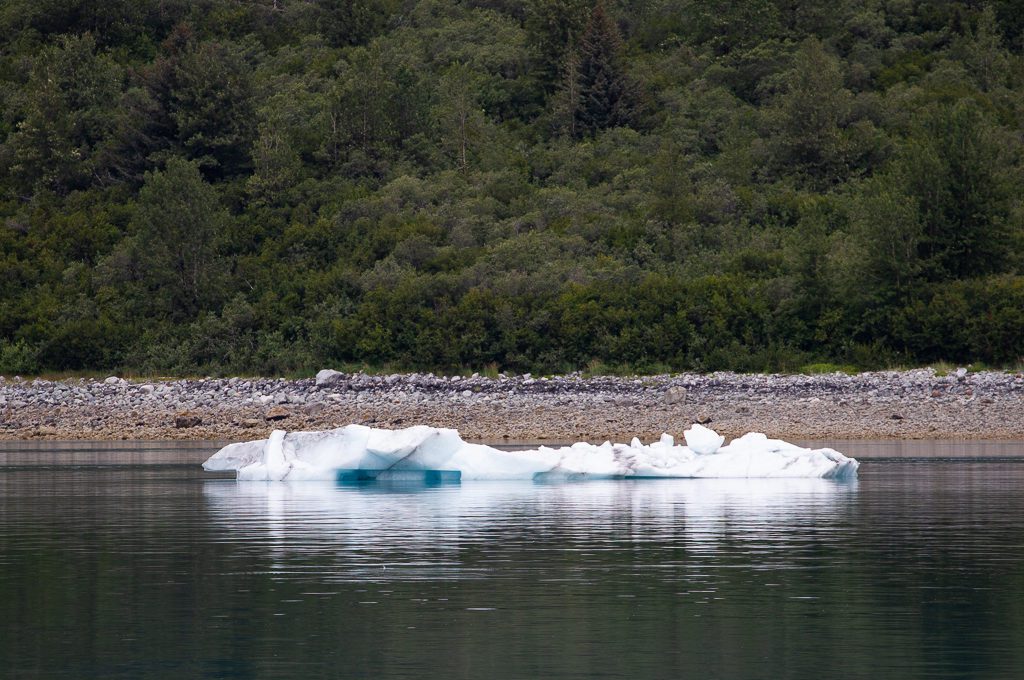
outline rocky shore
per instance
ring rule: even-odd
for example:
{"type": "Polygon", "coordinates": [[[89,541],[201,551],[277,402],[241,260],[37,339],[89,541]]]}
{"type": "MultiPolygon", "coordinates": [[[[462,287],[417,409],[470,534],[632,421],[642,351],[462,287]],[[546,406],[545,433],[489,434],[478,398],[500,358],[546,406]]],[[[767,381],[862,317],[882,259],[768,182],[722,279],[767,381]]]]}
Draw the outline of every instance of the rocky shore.
{"type": "Polygon", "coordinates": [[[273,429],[326,429],[354,422],[386,428],[420,424],[457,428],[466,439],[490,441],[595,441],[658,437],[662,432],[678,434],[692,422],[702,422],[731,437],[753,430],[788,439],[906,438],[1024,439],[1024,374],[959,370],[941,377],[929,368],[911,371],[813,375],[680,374],[630,378],[566,376],[437,376],[430,374],[364,375],[322,370],[315,379],[198,379],[140,382],[122,379],[53,381],[0,378],[0,439],[170,439],[237,440],[263,438],[273,429]]]}

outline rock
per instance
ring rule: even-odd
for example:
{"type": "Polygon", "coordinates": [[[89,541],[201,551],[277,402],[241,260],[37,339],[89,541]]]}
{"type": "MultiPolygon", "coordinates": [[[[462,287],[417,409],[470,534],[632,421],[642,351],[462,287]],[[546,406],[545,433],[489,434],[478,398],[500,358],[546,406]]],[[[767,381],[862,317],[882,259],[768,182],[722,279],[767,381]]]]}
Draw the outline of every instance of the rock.
{"type": "Polygon", "coordinates": [[[195,427],[202,424],[202,420],[201,416],[193,412],[186,411],[179,413],[175,416],[174,423],[175,428],[183,429],[195,427]]]}
{"type": "Polygon", "coordinates": [[[117,385],[123,382],[119,377],[111,376],[106,378],[103,382],[108,385],[117,385]]]}
{"type": "Polygon", "coordinates": [[[290,417],[291,413],[286,409],[277,405],[266,412],[265,419],[268,421],[273,421],[282,420],[290,417]]]}
{"type": "Polygon", "coordinates": [[[710,414],[704,413],[700,413],[696,419],[696,423],[704,425],[711,423],[713,419],[710,414]]]}
{"type": "Polygon", "coordinates": [[[663,397],[663,402],[668,405],[671,405],[684,402],[687,395],[685,388],[675,386],[669,388],[665,393],[663,397]]]}
{"type": "Polygon", "coordinates": [[[890,417],[891,420],[894,420],[899,421],[904,419],[904,416],[900,414],[892,414],[890,417]]]}
{"type": "Polygon", "coordinates": [[[153,393],[156,389],[154,385],[146,384],[140,387],[140,389],[143,393],[148,395],[153,393]]]}
{"type": "Polygon", "coordinates": [[[931,397],[933,398],[937,398],[942,397],[943,393],[940,389],[936,388],[934,388],[931,392],[931,397]]]}
{"type": "Polygon", "coordinates": [[[305,414],[310,415],[317,415],[324,410],[325,406],[322,402],[313,402],[305,405],[302,410],[305,414]]]}
{"type": "Polygon", "coordinates": [[[467,390],[462,391],[462,393],[461,393],[463,397],[470,397],[474,394],[473,393],[472,391],[467,389],[467,390]]]}
{"type": "Polygon", "coordinates": [[[345,383],[345,374],[335,370],[329,369],[323,369],[316,374],[315,381],[315,385],[319,388],[329,388],[345,383]]]}
{"type": "Polygon", "coordinates": [[[245,419],[240,422],[241,426],[245,428],[253,428],[258,427],[262,424],[259,420],[255,419],[245,419]]]}

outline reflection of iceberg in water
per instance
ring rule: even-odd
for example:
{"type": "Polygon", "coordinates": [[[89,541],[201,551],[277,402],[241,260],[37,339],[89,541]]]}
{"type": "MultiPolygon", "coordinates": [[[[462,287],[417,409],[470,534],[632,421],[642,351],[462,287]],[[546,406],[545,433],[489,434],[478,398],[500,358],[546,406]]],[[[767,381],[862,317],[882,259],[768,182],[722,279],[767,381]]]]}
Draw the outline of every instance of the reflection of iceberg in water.
{"type": "Polygon", "coordinates": [[[660,440],[645,446],[635,438],[629,445],[606,442],[599,446],[581,442],[571,446],[511,452],[464,442],[455,430],[419,426],[398,430],[375,429],[355,424],[333,430],[321,432],[273,432],[268,439],[229,445],[207,460],[203,468],[213,471],[236,470],[238,479],[275,481],[326,480],[368,481],[383,474],[411,480],[426,474],[424,481],[602,479],[681,478],[813,478],[849,479],[855,477],[859,462],[831,449],[807,449],[754,432],[724,445],[724,438],[698,424],[685,431],[686,446],[677,446],[671,436],[663,434],[660,440]]]}
{"type": "Polygon", "coordinates": [[[514,550],[516,560],[528,561],[551,551],[580,551],[581,579],[585,576],[586,554],[609,549],[680,548],[691,557],[716,553],[723,540],[779,547],[785,540],[779,527],[814,526],[824,531],[844,523],[844,509],[855,496],[856,482],[809,479],[715,479],[547,485],[503,483],[435,487],[400,485],[351,487],[329,483],[261,483],[210,481],[203,489],[211,520],[227,541],[262,547],[273,559],[276,578],[300,577],[315,569],[326,581],[456,580],[487,577],[496,570],[515,570],[506,555],[514,550]]]}

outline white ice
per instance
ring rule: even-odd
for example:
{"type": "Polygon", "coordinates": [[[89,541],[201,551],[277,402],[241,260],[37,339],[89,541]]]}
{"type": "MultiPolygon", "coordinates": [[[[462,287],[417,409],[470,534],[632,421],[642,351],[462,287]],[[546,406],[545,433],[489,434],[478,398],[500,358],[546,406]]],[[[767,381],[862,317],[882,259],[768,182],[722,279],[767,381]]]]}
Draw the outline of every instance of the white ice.
{"type": "Polygon", "coordinates": [[[464,442],[456,430],[421,426],[389,431],[355,424],[328,431],[310,432],[273,431],[269,439],[228,445],[203,463],[207,471],[237,470],[237,479],[260,481],[336,480],[339,470],[373,470],[410,471],[443,470],[461,472],[461,480],[535,480],[643,478],[813,478],[854,479],[859,462],[831,449],[807,449],[757,433],[749,433],[724,446],[724,437],[696,423],[684,433],[687,446],[676,445],[672,436],[664,434],[659,441],[646,445],[634,438],[630,445],[606,442],[600,445],[579,442],[571,446],[510,452],[483,445],[464,442]]]}

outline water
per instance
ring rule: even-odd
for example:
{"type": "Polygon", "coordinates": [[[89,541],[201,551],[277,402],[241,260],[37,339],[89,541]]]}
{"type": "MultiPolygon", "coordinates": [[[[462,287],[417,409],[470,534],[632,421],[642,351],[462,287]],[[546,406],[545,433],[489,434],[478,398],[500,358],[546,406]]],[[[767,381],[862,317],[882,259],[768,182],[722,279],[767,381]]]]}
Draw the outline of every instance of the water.
{"type": "Polygon", "coordinates": [[[451,486],[240,483],[167,460],[203,460],[209,446],[154,445],[0,446],[0,678],[1019,678],[1024,670],[1024,494],[1024,445],[1011,443],[1000,455],[978,448],[984,463],[956,457],[942,449],[929,461],[924,442],[914,456],[867,459],[855,484],[812,480],[676,480],[567,484],[479,483],[451,486]]]}

